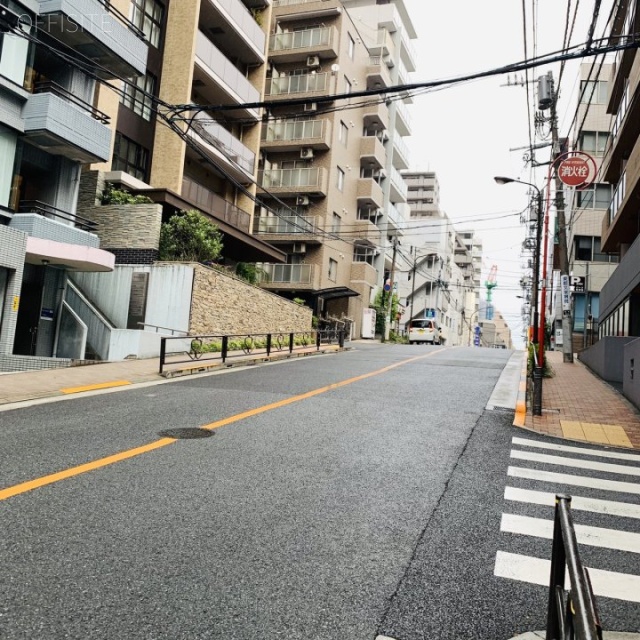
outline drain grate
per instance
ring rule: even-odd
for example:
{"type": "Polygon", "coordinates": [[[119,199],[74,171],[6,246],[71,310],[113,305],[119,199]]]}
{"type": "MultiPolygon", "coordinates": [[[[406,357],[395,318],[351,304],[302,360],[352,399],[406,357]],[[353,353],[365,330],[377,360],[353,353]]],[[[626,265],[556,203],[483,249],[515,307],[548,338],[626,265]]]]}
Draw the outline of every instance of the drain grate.
{"type": "Polygon", "coordinates": [[[212,431],[200,428],[174,428],[168,429],[159,432],[159,436],[177,439],[192,439],[207,438],[215,435],[212,431]]]}

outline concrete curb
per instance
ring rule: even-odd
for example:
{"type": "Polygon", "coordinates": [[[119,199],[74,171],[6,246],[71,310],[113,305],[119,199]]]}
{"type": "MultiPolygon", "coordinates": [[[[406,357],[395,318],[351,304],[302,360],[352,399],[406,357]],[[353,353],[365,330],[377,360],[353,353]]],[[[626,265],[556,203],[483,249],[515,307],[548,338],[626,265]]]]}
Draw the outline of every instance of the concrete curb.
{"type": "MultiPolygon", "coordinates": [[[[603,640],[636,640],[640,639],[640,634],[636,633],[619,632],[603,631],[603,640]]],[[[509,640],[546,640],[546,631],[532,631],[514,637],[509,640]]]]}

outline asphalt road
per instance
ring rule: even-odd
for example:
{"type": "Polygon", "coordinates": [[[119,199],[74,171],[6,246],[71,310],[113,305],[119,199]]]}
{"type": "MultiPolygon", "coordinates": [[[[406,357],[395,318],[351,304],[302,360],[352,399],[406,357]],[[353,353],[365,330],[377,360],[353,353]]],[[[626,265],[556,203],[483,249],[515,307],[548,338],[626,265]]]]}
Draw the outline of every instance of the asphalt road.
{"type": "MultiPolygon", "coordinates": [[[[169,384],[84,397],[0,413],[0,545],[0,637],[4,640],[204,640],[372,640],[381,634],[401,640],[432,638],[509,638],[517,633],[544,627],[546,591],[540,587],[493,576],[496,552],[505,543],[499,527],[513,434],[513,413],[483,410],[511,353],[501,350],[358,344],[352,351],[180,380],[169,384]],[[167,430],[205,427],[207,438],[167,439],[167,430]]],[[[638,623],[636,607],[617,602],[604,607],[628,631],[638,623]]],[[[549,541],[532,540],[540,556],[548,556],[549,541]]]]}

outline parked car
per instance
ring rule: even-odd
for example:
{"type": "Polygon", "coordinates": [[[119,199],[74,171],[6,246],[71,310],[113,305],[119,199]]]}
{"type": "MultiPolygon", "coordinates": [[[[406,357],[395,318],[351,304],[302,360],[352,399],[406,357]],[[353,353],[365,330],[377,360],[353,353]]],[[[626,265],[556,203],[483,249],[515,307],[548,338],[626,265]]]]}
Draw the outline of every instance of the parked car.
{"type": "Polygon", "coordinates": [[[419,343],[440,344],[440,331],[436,324],[435,320],[431,319],[415,319],[410,321],[408,331],[409,344],[419,343]]]}

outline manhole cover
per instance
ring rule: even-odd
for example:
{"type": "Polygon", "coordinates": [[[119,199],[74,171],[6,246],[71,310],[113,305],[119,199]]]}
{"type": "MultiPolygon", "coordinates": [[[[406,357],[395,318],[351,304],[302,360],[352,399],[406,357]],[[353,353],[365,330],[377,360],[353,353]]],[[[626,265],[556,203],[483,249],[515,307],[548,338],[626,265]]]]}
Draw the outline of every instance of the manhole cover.
{"type": "Polygon", "coordinates": [[[159,436],[178,439],[190,439],[207,438],[214,435],[213,431],[199,428],[175,428],[163,430],[159,432],[159,436]]]}

